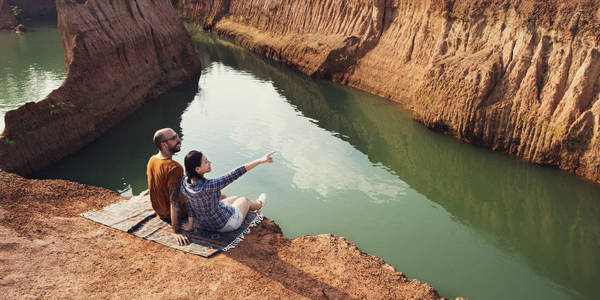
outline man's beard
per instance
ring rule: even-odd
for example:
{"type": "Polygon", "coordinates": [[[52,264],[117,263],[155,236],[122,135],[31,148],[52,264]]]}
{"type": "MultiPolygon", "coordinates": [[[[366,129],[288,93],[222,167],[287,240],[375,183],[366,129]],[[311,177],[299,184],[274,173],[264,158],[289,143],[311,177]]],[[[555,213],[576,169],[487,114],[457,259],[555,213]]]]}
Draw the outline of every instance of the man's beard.
{"type": "Polygon", "coordinates": [[[180,145],[179,143],[173,146],[174,147],[169,147],[169,149],[168,149],[172,155],[173,154],[176,153],[180,151],[180,145]],[[179,150],[178,148],[179,146],[179,150]]]}

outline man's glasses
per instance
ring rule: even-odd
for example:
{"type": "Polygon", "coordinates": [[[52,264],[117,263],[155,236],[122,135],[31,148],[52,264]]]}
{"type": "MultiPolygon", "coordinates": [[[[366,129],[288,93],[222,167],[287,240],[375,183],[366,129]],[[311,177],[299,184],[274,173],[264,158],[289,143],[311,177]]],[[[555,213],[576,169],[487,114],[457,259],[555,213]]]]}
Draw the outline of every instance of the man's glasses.
{"type": "Polygon", "coordinates": [[[178,137],[178,136],[176,133],[175,135],[171,137],[164,140],[163,141],[163,142],[172,141],[176,140],[178,137]]]}

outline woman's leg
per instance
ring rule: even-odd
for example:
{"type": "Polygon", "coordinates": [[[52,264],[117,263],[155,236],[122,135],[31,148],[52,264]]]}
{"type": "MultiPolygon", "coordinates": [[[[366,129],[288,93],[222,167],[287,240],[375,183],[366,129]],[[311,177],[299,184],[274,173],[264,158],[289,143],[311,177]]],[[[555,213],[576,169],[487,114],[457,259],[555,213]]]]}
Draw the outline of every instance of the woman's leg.
{"type": "Polygon", "coordinates": [[[232,196],[230,197],[228,197],[226,198],[220,200],[228,205],[232,206],[235,200],[239,198],[238,196],[232,196]]]}
{"type": "Polygon", "coordinates": [[[242,220],[244,220],[247,214],[248,210],[252,210],[255,211],[261,208],[262,204],[258,202],[247,199],[249,198],[243,197],[238,197],[231,205],[238,208],[242,214],[242,220]]]}
{"type": "Polygon", "coordinates": [[[233,202],[231,206],[235,207],[239,209],[242,215],[242,220],[244,220],[250,207],[250,205],[249,200],[245,197],[239,197],[233,202]]]}

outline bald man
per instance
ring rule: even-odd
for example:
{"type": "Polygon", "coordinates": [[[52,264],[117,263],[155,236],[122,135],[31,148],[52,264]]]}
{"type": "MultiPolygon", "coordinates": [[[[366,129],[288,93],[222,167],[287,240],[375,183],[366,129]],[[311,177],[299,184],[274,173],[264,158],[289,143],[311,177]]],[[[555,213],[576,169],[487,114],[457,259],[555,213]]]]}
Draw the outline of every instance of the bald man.
{"type": "Polygon", "coordinates": [[[180,192],[180,184],[183,177],[183,167],[177,162],[172,159],[173,154],[181,151],[181,140],[175,131],[169,128],[164,128],[156,131],[153,138],[153,142],[158,149],[158,153],[152,156],[149,160],[147,166],[147,170],[148,184],[152,206],[159,217],[163,220],[171,223],[177,242],[181,246],[191,243],[185,231],[192,228],[182,228],[181,223],[181,219],[187,217],[186,201],[185,197],[180,192]]]}

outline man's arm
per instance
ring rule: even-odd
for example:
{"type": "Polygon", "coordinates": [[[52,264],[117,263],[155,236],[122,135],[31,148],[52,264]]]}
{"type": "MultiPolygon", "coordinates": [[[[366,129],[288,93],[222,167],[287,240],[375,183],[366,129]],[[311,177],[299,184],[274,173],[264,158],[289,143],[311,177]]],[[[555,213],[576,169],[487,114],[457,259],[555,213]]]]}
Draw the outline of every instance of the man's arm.
{"type": "Polygon", "coordinates": [[[173,187],[169,187],[170,209],[171,223],[173,230],[176,235],[176,238],[179,245],[182,246],[186,245],[190,243],[189,239],[186,234],[185,235],[181,229],[180,219],[182,200],[180,196],[179,187],[174,185],[173,187]]]}

